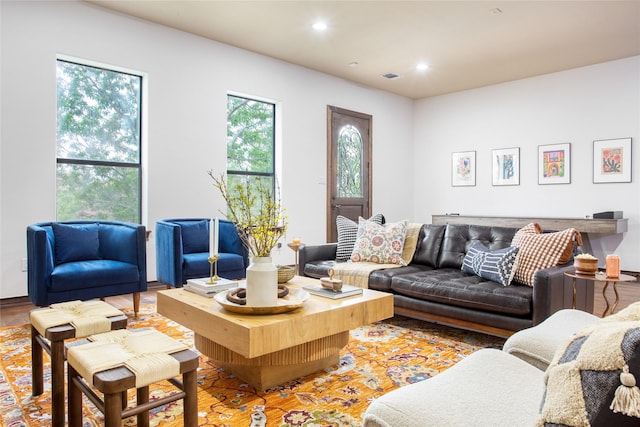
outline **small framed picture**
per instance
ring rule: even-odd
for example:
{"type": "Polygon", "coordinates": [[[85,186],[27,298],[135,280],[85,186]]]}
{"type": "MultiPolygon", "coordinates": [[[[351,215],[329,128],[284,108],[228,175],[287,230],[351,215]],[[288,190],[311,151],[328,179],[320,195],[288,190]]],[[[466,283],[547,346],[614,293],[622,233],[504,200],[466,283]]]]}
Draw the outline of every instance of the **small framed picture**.
{"type": "Polygon", "coordinates": [[[458,152],[452,153],[452,186],[476,186],[476,151],[467,151],[465,152],[458,152]]]}
{"type": "Polygon", "coordinates": [[[519,156],[519,148],[508,148],[504,149],[492,149],[492,173],[493,177],[492,181],[492,185],[496,186],[519,185],[519,165],[520,161],[519,156]]]}
{"type": "Polygon", "coordinates": [[[569,184],[571,181],[570,143],[561,143],[563,144],[542,145],[538,146],[538,184],[542,185],[551,184],[569,184]]]}
{"type": "Polygon", "coordinates": [[[626,183],[631,182],[631,138],[623,138],[619,139],[597,140],[593,144],[593,183],[626,183]]]}

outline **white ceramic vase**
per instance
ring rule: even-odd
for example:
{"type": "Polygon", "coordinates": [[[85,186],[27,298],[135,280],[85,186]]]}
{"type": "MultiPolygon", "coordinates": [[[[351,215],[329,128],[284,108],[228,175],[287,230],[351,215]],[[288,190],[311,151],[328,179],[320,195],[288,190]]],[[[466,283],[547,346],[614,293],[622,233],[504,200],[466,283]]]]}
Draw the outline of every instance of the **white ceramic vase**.
{"type": "Polygon", "coordinates": [[[271,257],[253,257],[249,266],[246,271],[246,302],[247,306],[256,307],[271,307],[278,305],[278,276],[277,269],[273,263],[271,257]]]}

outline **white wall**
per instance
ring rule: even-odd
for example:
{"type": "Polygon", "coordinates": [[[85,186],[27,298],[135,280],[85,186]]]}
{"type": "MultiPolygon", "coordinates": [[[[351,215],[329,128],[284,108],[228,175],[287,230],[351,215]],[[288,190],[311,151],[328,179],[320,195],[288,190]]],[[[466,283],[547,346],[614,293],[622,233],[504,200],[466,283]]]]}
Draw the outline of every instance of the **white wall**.
{"type": "Polygon", "coordinates": [[[626,59],[417,101],[414,108],[415,192],[426,197],[416,197],[414,217],[430,222],[431,214],[457,213],[468,215],[583,218],[596,212],[622,210],[629,224],[627,233],[613,236],[598,236],[592,241],[594,254],[603,262],[605,254],[620,254],[622,270],[640,271],[640,121],[640,56],[626,59]],[[593,184],[593,140],[632,137],[632,183],[593,184]],[[571,183],[560,185],[537,185],[538,145],[553,144],[571,142],[571,183]],[[520,147],[520,185],[493,187],[491,171],[491,149],[520,147]],[[451,187],[451,152],[476,150],[477,170],[476,187],[451,187]]]}
{"type": "MultiPolygon", "coordinates": [[[[226,93],[232,91],[272,99],[281,103],[283,132],[281,185],[283,201],[290,219],[289,238],[295,235],[310,243],[325,242],[325,185],[320,183],[326,172],[326,106],[333,105],[373,115],[373,209],[392,219],[401,219],[414,210],[412,197],[396,198],[383,183],[402,182],[407,194],[412,194],[413,170],[406,160],[412,158],[412,100],[367,88],[339,79],[161,26],[105,11],[94,6],[75,2],[21,2],[1,1],[1,160],[0,180],[2,202],[0,206],[0,298],[26,295],[26,273],[20,271],[20,262],[26,255],[26,228],[29,223],[55,219],[56,55],[63,54],[144,72],[148,77],[148,117],[146,182],[148,191],[148,214],[143,222],[152,230],[157,219],[216,215],[224,204],[211,184],[207,171],[223,172],[226,166],[226,93]]],[[[148,279],[155,280],[155,245],[153,234],[148,246],[148,279]]],[[[293,252],[285,247],[275,256],[276,262],[293,263],[293,252]]]]}

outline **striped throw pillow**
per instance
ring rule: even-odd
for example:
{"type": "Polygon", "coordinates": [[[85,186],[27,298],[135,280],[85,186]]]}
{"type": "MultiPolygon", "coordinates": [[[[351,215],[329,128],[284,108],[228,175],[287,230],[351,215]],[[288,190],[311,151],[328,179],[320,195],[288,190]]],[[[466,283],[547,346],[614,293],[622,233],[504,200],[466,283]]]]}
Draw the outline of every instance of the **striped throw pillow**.
{"type": "Polygon", "coordinates": [[[508,287],[513,279],[517,266],[519,248],[512,246],[498,250],[492,251],[480,242],[477,242],[469,248],[463,260],[462,271],[469,273],[474,274],[485,279],[499,283],[508,287]]]}

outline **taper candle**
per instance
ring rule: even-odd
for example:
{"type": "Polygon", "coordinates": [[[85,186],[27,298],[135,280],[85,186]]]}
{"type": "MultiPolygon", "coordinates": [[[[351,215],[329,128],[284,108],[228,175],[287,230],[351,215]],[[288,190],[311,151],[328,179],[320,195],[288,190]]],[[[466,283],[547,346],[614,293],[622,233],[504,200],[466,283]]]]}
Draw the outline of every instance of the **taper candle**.
{"type": "Polygon", "coordinates": [[[219,252],[219,220],[217,216],[215,219],[214,231],[215,229],[214,244],[214,254],[218,254],[219,252]]]}
{"type": "Polygon", "coordinates": [[[215,232],[214,227],[214,220],[212,217],[210,220],[210,224],[209,247],[209,257],[213,257],[214,253],[214,240],[215,242],[214,236],[215,232]]]}

